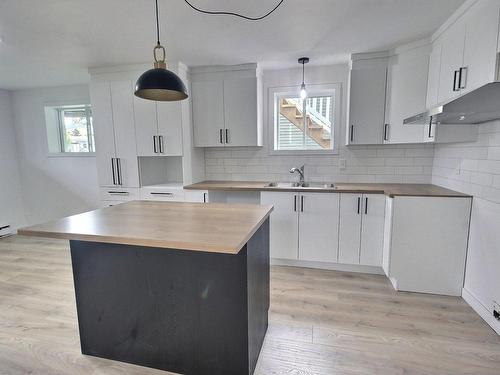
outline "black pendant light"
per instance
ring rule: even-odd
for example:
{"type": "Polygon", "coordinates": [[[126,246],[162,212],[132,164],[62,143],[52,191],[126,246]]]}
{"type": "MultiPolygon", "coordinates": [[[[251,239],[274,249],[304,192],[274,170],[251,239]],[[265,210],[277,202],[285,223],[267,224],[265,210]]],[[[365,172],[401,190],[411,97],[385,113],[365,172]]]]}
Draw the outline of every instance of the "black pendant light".
{"type": "Polygon", "coordinates": [[[188,98],[186,87],[180,78],[174,73],[167,69],[165,48],[160,43],[158,0],[156,0],[156,17],[157,39],[157,44],[154,48],[153,52],[154,60],[154,68],[147,71],[141,75],[137,81],[134,94],[139,97],[145,99],[159,101],[179,101],[188,98]],[[161,53],[160,58],[156,54],[161,53]]]}

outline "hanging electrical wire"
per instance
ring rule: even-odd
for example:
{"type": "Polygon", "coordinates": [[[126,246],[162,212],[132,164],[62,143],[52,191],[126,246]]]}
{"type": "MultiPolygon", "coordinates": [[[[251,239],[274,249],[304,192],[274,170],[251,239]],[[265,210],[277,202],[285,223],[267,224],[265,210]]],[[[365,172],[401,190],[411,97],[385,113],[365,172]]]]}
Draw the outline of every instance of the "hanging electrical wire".
{"type": "Polygon", "coordinates": [[[275,10],[277,10],[284,1],[285,0],[280,0],[279,2],[274,8],[264,15],[259,17],[251,17],[240,14],[239,13],[223,11],[209,11],[198,8],[192,4],[187,0],[183,0],[193,9],[201,13],[213,15],[226,15],[238,17],[248,20],[252,21],[256,21],[261,20],[267,17],[272,14],[275,10]]]}

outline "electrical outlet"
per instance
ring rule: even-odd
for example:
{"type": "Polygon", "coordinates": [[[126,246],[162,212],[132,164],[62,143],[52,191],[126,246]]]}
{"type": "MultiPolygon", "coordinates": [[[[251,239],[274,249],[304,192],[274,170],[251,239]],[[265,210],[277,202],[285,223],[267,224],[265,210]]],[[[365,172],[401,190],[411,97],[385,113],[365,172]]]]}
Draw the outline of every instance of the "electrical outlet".
{"type": "Polygon", "coordinates": [[[500,321],[500,304],[495,301],[493,301],[493,315],[495,319],[500,321]]]}
{"type": "Polygon", "coordinates": [[[346,169],[346,159],[339,159],[339,168],[342,169],[346,169]]]}

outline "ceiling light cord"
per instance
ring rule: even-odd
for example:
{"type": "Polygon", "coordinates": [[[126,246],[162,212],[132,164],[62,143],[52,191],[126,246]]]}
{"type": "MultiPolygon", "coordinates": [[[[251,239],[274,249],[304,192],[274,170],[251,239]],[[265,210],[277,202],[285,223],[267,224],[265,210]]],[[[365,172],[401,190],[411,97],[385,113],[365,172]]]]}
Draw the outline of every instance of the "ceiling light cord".
{"type": "Polygon", "coordinates": [[[198,8],[191,4],[188,0],[184,0],[191,8],[198,12],[213,15],[228,15],[242,18],[247,20],[254,21],[262,20],[272,14],[284,1],[285,0],[280,0],[279,2],[274,8],[264,15],[259,17],[251,17],[240,14],[234,12],[218,11],[209,11],[198,8]]]}
{"type": "Polygon", "coordinates": [[[158,2],[158,0],[155,1],[156,7],[156,19],[157,37],[157,45],[160,45],[160,37],[159,20],[158,2]]]}

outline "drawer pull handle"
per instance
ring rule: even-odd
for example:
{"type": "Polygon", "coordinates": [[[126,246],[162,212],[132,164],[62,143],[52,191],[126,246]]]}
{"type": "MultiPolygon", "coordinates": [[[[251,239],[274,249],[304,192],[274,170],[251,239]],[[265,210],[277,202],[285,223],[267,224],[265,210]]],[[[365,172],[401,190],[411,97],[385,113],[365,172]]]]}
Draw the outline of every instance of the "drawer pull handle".
{"type": "Polygon", "coordinates": [[[123,195],[127,195],[130,193],[126,191],[108,191],[109,194],[123,195]]]}
{"type": "Polygon", "coordinates": [[[165,192],[150,192],[151,195],[160,195],[171,196],[175,195],[173,193],[165,192]]]}

